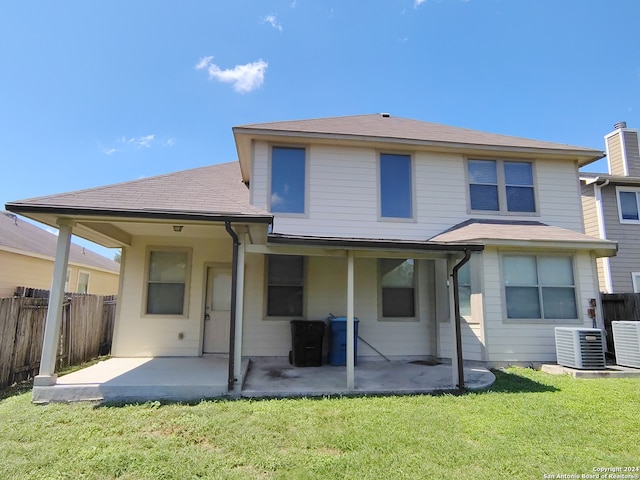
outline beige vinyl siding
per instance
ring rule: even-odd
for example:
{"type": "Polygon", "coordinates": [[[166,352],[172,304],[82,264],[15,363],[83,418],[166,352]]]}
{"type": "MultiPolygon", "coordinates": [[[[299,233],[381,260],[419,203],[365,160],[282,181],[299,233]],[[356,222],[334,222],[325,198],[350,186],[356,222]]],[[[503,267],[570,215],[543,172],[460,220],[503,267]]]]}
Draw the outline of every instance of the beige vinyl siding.
{"type": "Polygon", "coordinates": [[[196,356],[201,354],[205,296],[206,268],[208,263],[231,263],[232,248],[230,240],[221,236],[220,238],[158,237],[134,237],[131,247],[126,247],[124,256],[124,275],[119,300],[117,324],[114,334],[112,353],[116,357],[175,356],[196,356]],[[144,315],[146,260],[148,247],[185,247],[191,249],[191,269],[188,287],[187,317],[163,315],[144,315]]]}
{"type": "Polygon", "coordinates": [[[631,176],[640,176],[640,147],[637,132],[633,132],[623,131],[624,144],[626,153],[626,158],[628,169],[628,174],[631,176]]]}
{"type": "MultiPolygon", "coordinates": [[[[359,336],[385,355],[435,355],[435,313],[433,287],[433,262],[421,261],[419,268],[419,292],[418,321],[378,322],[378,303],[377,258],[355,258],[355,314],[359,319],[359,336]]],[[[265,294],[265,265],[264,256],[260,254],[246,254],[246,275],[243,332],[243,356],[287,356],[291,348],[291,327],[288,319],[265,319],[263,305],[265,294]]],[[[324,320],[331,314],[338,316],[346,316],[346,292],[347,262],[346,257],[312,257],[307,257],[307,267],[305,289],[305,319],[324,320]]],[[[379,355],[362,342],[358,343],[358,355],[363,357],[379,355]]],[[[328,334],[325,338],[325,352],[328,351],[328,334]]]]}
{"type": "MultiPolygon", "coordinates": [[[[583,215],[585,226],[585,233],[596,238],[600,238],[600,228],[597,211],[597,206],[595,198],[596,185],[586,185],[581,182],[581,196],[583,215]]],[[[605,262],[602,258],[596,259],[599,286],[600,290],[604,292],[606,283],[605,278],[605,262]]]]}
{"type": "MultiPolygon", "coordinates": [[[[24,286],[30,288],[50,290],[51,286],[54,260],[41,257],[0,250],[0,298],[13,296],[17,286],[24,286]]],[[[78,271],[82,270],[90,274],[89,293],[99,295],[112,295],[118,293],[118,273],[93,269],[89,267],[70,264],[69,292],[76,292],[78,271]]]]}
{"type": "Polygon", "coordinates": [[[620,223],[617,201],[616,186],[611,184],[602,188],[602,197],[605,225],[606,225],[607,239],[618,242],[618,251],[616,256],[609,259],[612,281],[613,292],[618,293],[633,292],[631,273],[640,271],[640,224],[620,223]]]}
{"type": "MultiPolygon", "coordinates": [[[[496,248],[487,248],[484,254],[485,290],[485,320],[487,359],[488,363],[515,362],[556,362],[555,345],[555,326],[577,326],[592,327],[592,322],[587,313],[589,299],[598,297],[597,283],[594,278],[590,255],[586,252],[576,253],[573,258],[574,265],[579,323],[572,322],[532,323],[513,321],[505,321],[506,313],[503,300],[504,292],[501,274],[501,256],[496,248]]],[[[548,251],[539,253],[560,253],[548,251]]]]}
{"type": "Polygon", "coordinates": [[[610,174],[613,175],[622,176],[626,174],[624,164],[622,153],[621,137],[617,131],[614,135],[606,137],[607,152],[610,174]]]}
{"type": "MultiPolygon", "coordinates": [[[[534,220],[582,232],[584,227],[582,222],[577,171],[576,165],[570,161],[564,162],[543,160],[535,161],[536,193],[539,215],[509,215],[478,213],[468,214],[468,186],[466,182],[466,161],[464,156],[434,152],[406,152],[412,154],[414,193],[413,218],[402,222],[379,219],[379,204],[378,151],[372,148],[317,145],[311,145],[307,151],[309,182],[307,197],[307,216],[275,215],[274,232],[306,235],[425,240],[471,217],[491,219],[534,220]]],[[[256,142],[253,170],[255,177],[251,179],[252,201],[256,207],[266,208],[268,201],[268,167],[269,145],[265,142],[256,142]]]]}
{"type": "Polygon", "coordinates": [[[535,164],[537,192],[540,217],[536,219],[544,223],[584,233],[584,226],[580,201],[580,185],[577,165],[572,162],[565,161],[537,160],[535,164]]]}

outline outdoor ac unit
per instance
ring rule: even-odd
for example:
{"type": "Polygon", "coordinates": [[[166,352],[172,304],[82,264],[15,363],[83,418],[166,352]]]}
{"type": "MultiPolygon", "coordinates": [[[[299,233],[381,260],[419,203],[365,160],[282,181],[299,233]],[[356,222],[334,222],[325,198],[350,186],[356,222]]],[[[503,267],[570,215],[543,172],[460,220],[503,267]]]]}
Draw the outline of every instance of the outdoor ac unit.
{"type": "Polygon", "coordinates": [[[615,347],[616,361],[618,365],[640,368],[640,321],[612,321],[614,343],[615,347]]]}
{"type": "Polygon", "coordinates": [[[601,329],[585,328],[556,327],[555,332],[557,363],[569,367],[581,369],[602,369],[606,368],[605,362],[604,335],[601,329]]]}

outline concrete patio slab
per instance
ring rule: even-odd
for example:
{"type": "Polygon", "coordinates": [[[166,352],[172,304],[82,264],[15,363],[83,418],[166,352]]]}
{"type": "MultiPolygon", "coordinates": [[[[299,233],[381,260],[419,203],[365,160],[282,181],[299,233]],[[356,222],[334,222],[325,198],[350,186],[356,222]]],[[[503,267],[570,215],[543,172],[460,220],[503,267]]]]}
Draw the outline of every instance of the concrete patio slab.
{"type": "MultiPolygon", "coordinates": [[[[346,367],[325,365],[318,367],[297,367],[290,365],[286,357],[259,357],[252,358],[242,391],[242,397],[254,398],[263,397],[294,397],[348,395],[422,394],[456,390],[452,382],[452,364],[443,364],[429,365],[424,362],[412,363],[412,359],[386,361],[380,360],[358,360],[355,370],[355,390],[347,389],[346,367]]],[[[464,371],[466,389],[477,390],[488,388],[495,382],[495,376],[490,371],[482,367],[465,366],[464,371]]]]}
{"type": "MultiPolygon", "coordinates": [[[[325,365],[318,367],[297,367],[290,365],[287,357],[260,357],[242,360],[242,382],[231,392],[227,392],[228,358],[223,355],[209,355],[200,357],[112,358],[73,373],[59,377],[54,386],[34,386],[32,396],[33,403],[89,401],[99,403],[130,403],[160,400],[189,402],[217,398],[260,398],[344,395],[371,395],[420,394],[456,390],[452,383],[451,364],[431,364],[422,360],[412,363],[411,359],[387,361],[359,360],[355,370],[355,390],[347,390],[346,367],[325,365]]],[[[488,388],[495,380],[494,374],[482,367],[464,366],[465,386],[471,390],[488,388]]]]}
{"type": "Polygon", "coordinates": [[[606,369],[592,370],[585,370],[577,369],[556,364],[543,364],[541,370],[547,373],[557,375],[567,374],[576,378],[588,379],[597,378],[605,378],[609,377],[616,378],[640,378],[640,369],[615,365],[608,365],[606,369]]]}
{"type": "MultiPolygon", "coordinates": [[[[152,400],[185,401],[196,401],[202,399],[234,396],[227,391],[228,360],[226,356],[208,355],[201,357],[116,358],[112,358],[59,378],[55,386],[34,386],[32,397],[33,403],[85,401],[104,402],[142,402],[152,400]]],[[[243,360],[243,373],[248,369],[248,360],[243,360]]]]}

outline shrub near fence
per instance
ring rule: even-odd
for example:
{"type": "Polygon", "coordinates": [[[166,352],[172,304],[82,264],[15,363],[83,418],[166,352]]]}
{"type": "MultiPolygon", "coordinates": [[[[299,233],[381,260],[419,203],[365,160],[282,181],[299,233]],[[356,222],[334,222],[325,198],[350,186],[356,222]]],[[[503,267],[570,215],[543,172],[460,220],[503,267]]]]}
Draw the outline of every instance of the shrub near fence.
{"type": "MultiPolygon", "coordinates": [[[[14,298],[0,298],[0,389],[38,374],[48,302],[48,298],[12,297],[14,298]]],[[[108,354],[112,339],[115,310],[116,296],[73,295],[68,297],[64,303],[58,357],[58,367],[73,365],[87,361],[101,354],[108,354]]]]}

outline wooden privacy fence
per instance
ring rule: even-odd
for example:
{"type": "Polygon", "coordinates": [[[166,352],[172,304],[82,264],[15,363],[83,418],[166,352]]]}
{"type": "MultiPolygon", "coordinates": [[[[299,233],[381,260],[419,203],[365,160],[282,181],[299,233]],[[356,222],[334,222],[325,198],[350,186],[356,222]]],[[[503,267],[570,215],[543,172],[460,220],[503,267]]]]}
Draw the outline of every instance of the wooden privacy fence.
{"type": "MultiPolygon", "coordinates": [[[[44,328],[49,298],[14,297],[12,298],[0,298],[0,389],[31,377],[38,372],[42,348],[44,328]]],[[[67,297],[64,303],[58,355],[58,368],[78,364],[96,357],[100,354],[108,354],[112,339],[116,300],[116,296],[74,295],[67,297]]]]}
{"type": "Polygon", "coordinates": [[[621,320],[640,321],[640,293],[621,293],[619,294],[602,294],[601,299],[607,342],[607,352],[614,353],[614,344],[612,326],[611,322],[621,320]]]}

